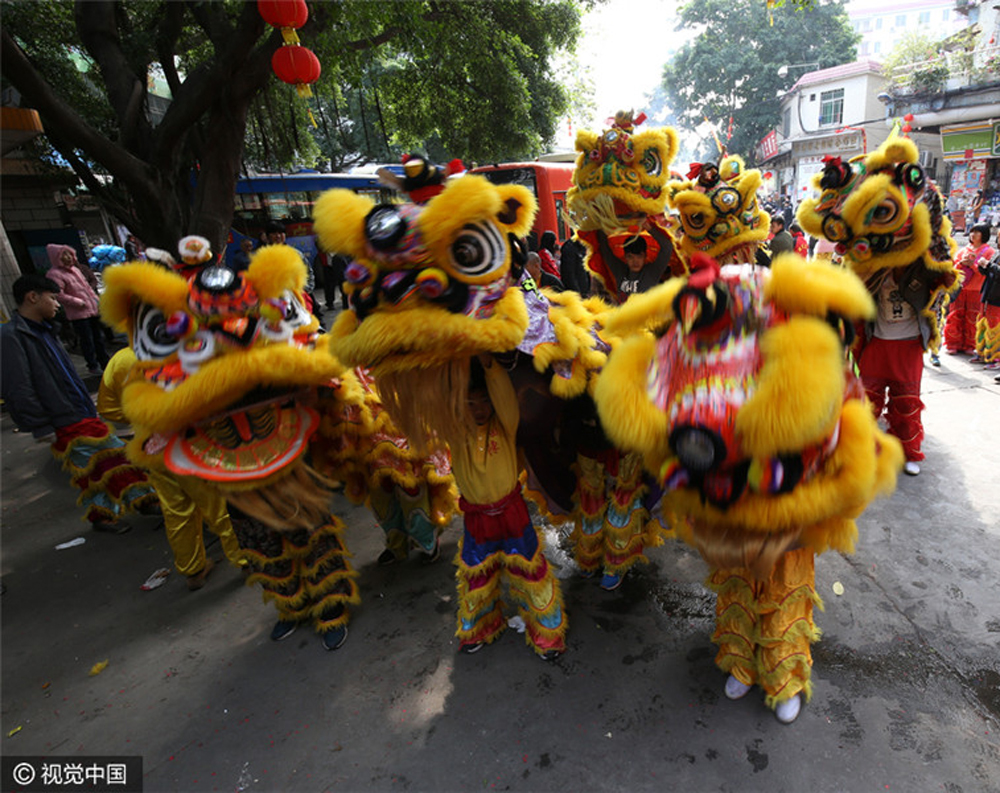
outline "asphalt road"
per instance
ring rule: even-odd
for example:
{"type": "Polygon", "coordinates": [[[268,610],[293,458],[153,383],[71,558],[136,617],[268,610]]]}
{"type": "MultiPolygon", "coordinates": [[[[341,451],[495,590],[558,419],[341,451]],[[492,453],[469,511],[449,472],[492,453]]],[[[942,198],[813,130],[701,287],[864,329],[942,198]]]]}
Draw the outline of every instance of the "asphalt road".
{"type": "Polygon", "coordinates": [[[436,564],[375,565],[383,539],[369,512],[337,501],[363,592],[344,648],[326,653],[317,637],[302,628],[281,644],[267,638],[276,613],[233,569],[220,565],[200,592],[189,592],[176,571],[154,592],[138,588],[155,569],[170,566],[171,554],[155,518],[129,518],[134,530],[122,536],[94,533],[81,521],[75,493],[47,450],[2,420],[2,631],[2,751],[5,756],[141,755],[145,791],[681,791],[1000,791],[1000,384],[964,356],[944,356],[942,369],[925,369],[926,460],[920,477],[901,477],[894,497],[873,504],[860,520],[861,539],[855,555],[824,554],[817,562],[817,583],[827,609],[816,618],[825,635],[815,647],[814,696],[793,726],[779,724],[756,691],[737,703],[722,697],[723,675],[712,664],[713,599],[701,584],[707,569],[696,553],[676,542],[651,551],[651,565],[632,574],[615,594],[562,568],[570,629],[567,654],[552,664],[538,660],[515,631],[473,656],[459,655],[454,637],[456,524],[445,535],[444,554],[436,564]],[[62,550],[54,546],[78,537],[86,543],[62,550]]]}

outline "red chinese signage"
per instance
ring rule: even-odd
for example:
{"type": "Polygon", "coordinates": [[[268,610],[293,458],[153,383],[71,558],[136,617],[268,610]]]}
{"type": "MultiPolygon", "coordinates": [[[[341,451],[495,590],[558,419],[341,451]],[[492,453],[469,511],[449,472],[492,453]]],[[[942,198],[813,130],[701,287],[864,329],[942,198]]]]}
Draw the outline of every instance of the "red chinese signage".
{"type": "Polygon", "coordinates": [[[757,163],[761,163],[778,155],[778,144],[776,131],[772,130],[756,145],[756,159],[757,163]]]}

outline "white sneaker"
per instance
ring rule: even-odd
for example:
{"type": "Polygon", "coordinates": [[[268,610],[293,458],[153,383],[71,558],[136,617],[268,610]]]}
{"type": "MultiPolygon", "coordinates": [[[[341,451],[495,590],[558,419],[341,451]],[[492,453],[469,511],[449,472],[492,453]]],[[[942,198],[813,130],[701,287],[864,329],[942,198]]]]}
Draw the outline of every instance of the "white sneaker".
{"type": "Polygon", "coordinates": [[[791,698],[780,702],[775,709],[775,713],[778,720],[785,724],[791,724],[798,716],[801,709],[801,696],[797,694],[791,698]]]}
{"type": "Polygon", "coordinates": [[[904,471],[907,475],[914,476],[919,475],[920,471],[920,467],[918,463],[914,461],[907,461],[904,465],[904,471]]]}
{"type": "Polygon", "coordinates": [[[743,697],[751,690],[752,686],[743,683],[730,674],[725,684],[724,690],[725,696],[731,700],[737,700],[743,697]]]}

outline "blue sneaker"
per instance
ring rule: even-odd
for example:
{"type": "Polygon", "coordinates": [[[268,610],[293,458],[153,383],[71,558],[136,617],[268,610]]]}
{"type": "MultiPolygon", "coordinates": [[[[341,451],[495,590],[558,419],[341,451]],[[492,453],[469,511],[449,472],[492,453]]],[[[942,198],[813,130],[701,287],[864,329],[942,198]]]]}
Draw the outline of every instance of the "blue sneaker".
{"type": "Polygon", "coordinates": [[[272,641],[280,641],[291,635],[298,627],[298,623],[294,621],[289,621],[279,620],[272,629],[270,636],[272,641]]]}
{"type": "Polygon", "coordinates": [[[326,650],[331,651],[339,649],[345,643],[348,633],[347,625],[342,625],[337,628],[326,632],[322,635],[323,644],[326,650]]]}
{"type": "Polygon", "coordinates": [[[612,573],[605,573],[602,578],[600,584],[601,588],[607,591],[614,591],[620,586],[623,580],[623,576],[612,573]]]}

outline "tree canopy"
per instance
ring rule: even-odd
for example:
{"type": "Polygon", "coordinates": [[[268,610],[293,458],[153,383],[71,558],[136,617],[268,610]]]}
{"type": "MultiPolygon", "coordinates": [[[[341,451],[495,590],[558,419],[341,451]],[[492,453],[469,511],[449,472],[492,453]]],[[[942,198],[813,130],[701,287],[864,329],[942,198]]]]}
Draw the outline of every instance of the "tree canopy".
{"type": "Polygon", "coordinates": [[[50,0],[29,3],[3,2],[2,75],[43,118],[47,139],[109,211],[148,244],[172,249],[183,234],[202,233],[218,250],[233,217],[235,182],[241,169],[326,164],[338,168],[366,160],[385,160],[411,148],[431,148],[430,154],[476,160],[497,160],[536,156],[552,136],[567,97],[552,76],[551,57],[560,50],[572,48],[580,31],[576,0],[484,0],[456,2],[425,0],[310,2],[310,21],[298,32],[303,43],[319,56],[323,70],[312,106],[316,128],[308,121],[307,105],[271,73],[270,57],[282,42],[280,33],[263,23],[254,0],[79,0],[74,4],[50,0]],[[160,72],[172,94],[162,118],[150,115],[150,75],[160,72]]]}
{"type": "MultiPolygon", "coordinates": [[[[854,61],[857,36],[851,28],[842,2],[790,3],[769,10],[760,0],[693,0],[681,9],[679,29],[696,29],[699,35],[683,46],[664,69],[663,84],[681,125],[691,129],[709,119],[722,142],[726,143],[732,117],[732,131],[727,150],[753,160],[755,146],[780,120],[779,99],[805,71],[854,61]],[[807,67],[791,69],[785,78],[777,74],[781,65],[811,64],[807,67]]],[[[701,152],[702,157],[716,156],[716,143],[709,137],[701,152]]]]}

